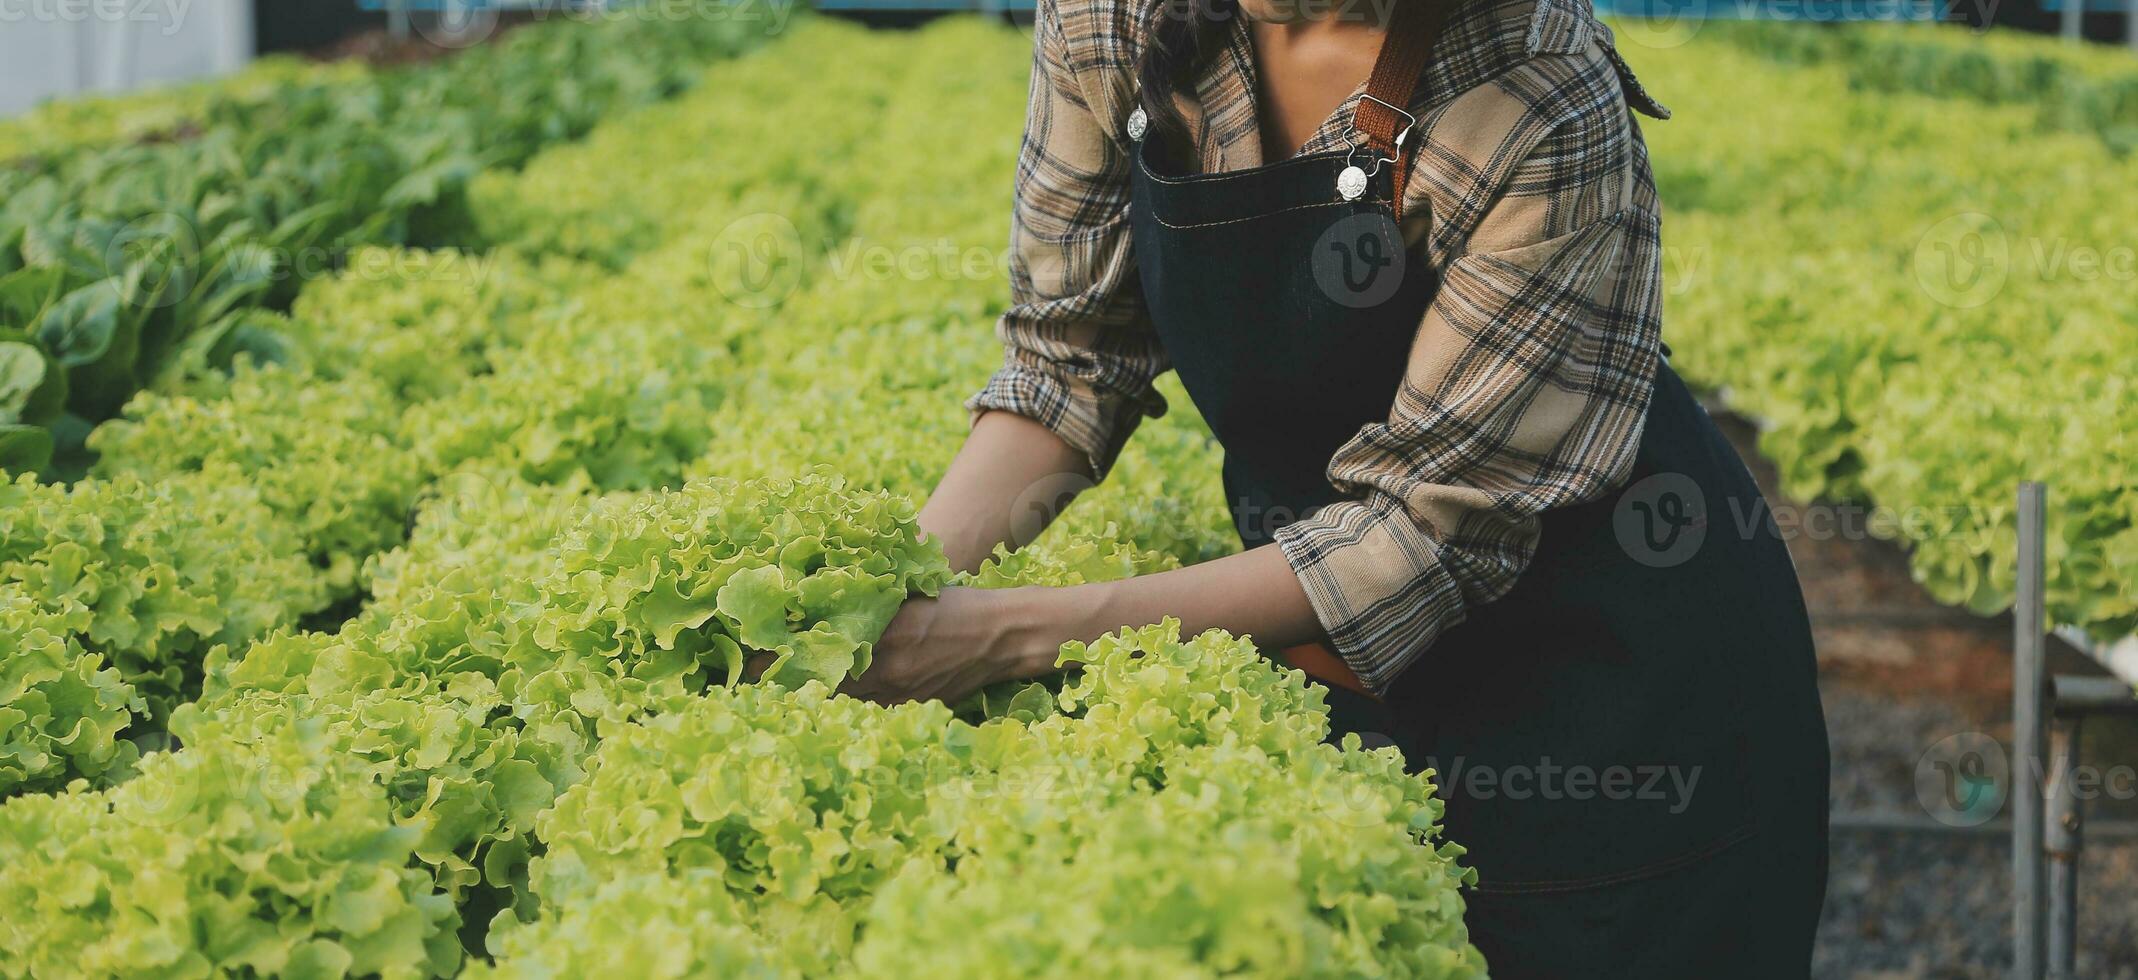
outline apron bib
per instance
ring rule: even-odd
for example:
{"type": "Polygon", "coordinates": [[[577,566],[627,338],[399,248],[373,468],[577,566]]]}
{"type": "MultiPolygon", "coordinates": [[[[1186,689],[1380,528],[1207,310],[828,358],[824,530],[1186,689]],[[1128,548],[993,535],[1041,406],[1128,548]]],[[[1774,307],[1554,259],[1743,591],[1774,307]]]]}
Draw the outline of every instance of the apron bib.
{"type": "MultiPolygon", "coordinates": [[[[1445,829],[1481,874],[1466,919],[1495,976],[1556,976],[1805,975],[1825,877],[1826,747],[1805,612],[1788,555],[1743,464],[1668,365],[1659,368],[1643,440],[1625,493],[1546,514],[1535,560],[1510,592],[1453,627],[1378,700],[1331,686],[1332,726],[1400,747],[1413,770],[1434,769],[1447,805],[1445,829]],[[1669,534],[1698,536],[1689,553],[1660,563],[1622,542],[1626,533],[1669,534]]],[[[1387,420],[1436,278],[1423,260],[1405,249],[1392,210],[1394,167],[1380,167],[1352,200],[1337,190],[1347,153],[1315,154],[1249,170],[1200,175],[1138,139],[1132,166],[1131,231],[1143,296],[1168,358],[1224,449],[1224,485],[1238,531],[1248,548],[1341,496],[1324,475],[1332,454],[1364,424],[1387,420]]]]}

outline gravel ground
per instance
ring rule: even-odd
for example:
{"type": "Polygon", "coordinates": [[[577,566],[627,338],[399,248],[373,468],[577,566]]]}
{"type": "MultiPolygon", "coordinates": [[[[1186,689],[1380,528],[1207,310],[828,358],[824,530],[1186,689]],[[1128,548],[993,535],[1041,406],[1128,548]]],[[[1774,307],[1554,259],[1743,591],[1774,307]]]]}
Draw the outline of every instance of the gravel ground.
{"type": "MultiPolygon", "coordinates": [[[[2006,832],[1942,833],[1836,828],[1832,836],[1830,881],[1815,961],[1817,977],[1880,980],[2006,977],[2010,966],[2010,842],[2006,832]]],[[[1836,814],[1877,814],[1921,819],[1925,812],[1915,798],[1914,770],[1922,752],[1950,734],[1985,729],[2001,736],[2000,725],[1968,716],[1946,699],[1903,697],[1830,679],[1823,685],[1834,759],[1833,791],[1836,814]]],[[[2079,977],[2138,979],[2138,839],[2087,840],[2080,869],[2079,977]]],[[[2109,758],[2082,757],[2101,766],[2130,763],[2114,740],[2103,739],[2109,758]]],[[[2088,811],[2090,820],[2129,820],[2128,804],[2088,811]]]]}

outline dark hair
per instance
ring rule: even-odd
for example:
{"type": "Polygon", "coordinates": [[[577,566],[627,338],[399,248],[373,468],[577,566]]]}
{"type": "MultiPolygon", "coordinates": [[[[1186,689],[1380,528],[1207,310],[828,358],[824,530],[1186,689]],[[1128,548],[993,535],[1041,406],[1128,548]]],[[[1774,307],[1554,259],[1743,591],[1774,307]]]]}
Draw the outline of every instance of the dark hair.
{"type": "Polygon", "coordinates": [[[1158,0],[1152,6],[1150,29],[1136,68],[1139,97],[1146,114],[1147,126],[1145,139],[1154,145],[1185,154],[1189,137],[1187,123],[1174,101],[1174,94],[1191,90],[1198,72],[1222,43],[1223,33],[1232,18],[1238,16],[1238,0],[1158,0]]]}

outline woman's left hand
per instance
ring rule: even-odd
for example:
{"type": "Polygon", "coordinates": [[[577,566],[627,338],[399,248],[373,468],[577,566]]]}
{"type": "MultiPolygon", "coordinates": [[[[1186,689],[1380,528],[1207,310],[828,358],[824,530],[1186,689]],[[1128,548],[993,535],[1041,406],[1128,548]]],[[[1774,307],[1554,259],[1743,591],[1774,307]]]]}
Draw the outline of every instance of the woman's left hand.
{"type": "Polygon", "coordinates": [[[910,598],[901,608],[875,646],[869,669],[841,684],[840,693],[888,704],[916,700],[938,699],[951,704],[984,686],[1001,681],[1032,677],[1052,669],[1053,656],[1032,639],[1036,634],[1028,602],[1017,601],[1025,590],[991,590],[951,586],[937,598],[910,598]]]}

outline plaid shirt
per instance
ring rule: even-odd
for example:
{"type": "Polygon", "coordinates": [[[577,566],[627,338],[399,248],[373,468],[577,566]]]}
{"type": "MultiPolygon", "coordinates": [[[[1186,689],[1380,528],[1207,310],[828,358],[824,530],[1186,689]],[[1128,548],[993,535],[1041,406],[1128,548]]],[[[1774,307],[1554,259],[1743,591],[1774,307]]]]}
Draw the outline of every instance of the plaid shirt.
{"type": "MultiPolygon", "coordinates": [[[[1627,106],[1667,117],[1631,77],[1584,0],[1465,0],[1450,19],[1412,104],[1421,140],[1406,193],[1405,239],[1439,276],[1387,420],[1363,426],[1329,461],[1326,477],[1350,498],[1320,510],[1276,535],[1333,645],[1366,684],[1381,691],[1470,608],[1505,595],[1536,551],[1542,511],[1595,499],[1618,488],[1633,464],[1660,354],[1659,213],[1644,144],[1627,106]]],[[[1042,0],[1012,230],[1012,304],[998,325],[1007,360],[968,407],[1016,412],[1048,426],[1104,473],[1141,418],[1165,411],[1151,384],[1168,366],[1142,304],[1129,234],[1127,117],[1135,105],[1134,63],[1151,0],[1042,0]]],[[[1192,98],[1181,99],[1206,172],[1260,166],[1252,45],[1244,18],[1235,18],[1226,45],[1208,63],[1192,98]]],[[[1357,92],[1299,150],[1309,154],[1346,146],[1357,92]]]]}

